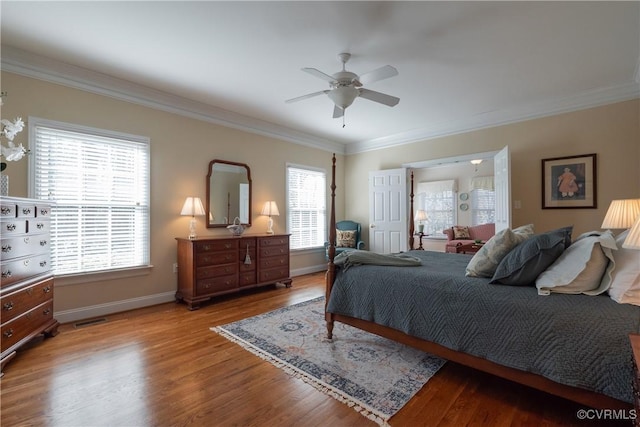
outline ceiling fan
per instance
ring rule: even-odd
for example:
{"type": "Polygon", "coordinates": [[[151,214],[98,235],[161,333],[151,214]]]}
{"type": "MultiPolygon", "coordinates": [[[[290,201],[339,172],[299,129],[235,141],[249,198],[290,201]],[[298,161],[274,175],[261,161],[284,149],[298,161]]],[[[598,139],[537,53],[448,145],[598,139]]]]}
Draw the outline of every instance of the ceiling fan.
{"type": "Polygon", "coordinates": [[[364,88],[363,85],[371,83],[398,75],[398,71],[394,67],[387,65],[364,74],[360,76],[352,72],[346,70],[345,66],[351,55],[348,53],[341,53],[337,56],[343,65],[342,70],[332,75],[326,74],[314,68],[302,68],[303,71],[326,81],[330,83],[330,89],[316,92],[287,100],[285,102],[290,103],[325,94],[335,103],[333,118],[343,117],[345,109],[351,105],[357,97],[360,97],[392,107],[398,104],[399,98],[364,88]]]}

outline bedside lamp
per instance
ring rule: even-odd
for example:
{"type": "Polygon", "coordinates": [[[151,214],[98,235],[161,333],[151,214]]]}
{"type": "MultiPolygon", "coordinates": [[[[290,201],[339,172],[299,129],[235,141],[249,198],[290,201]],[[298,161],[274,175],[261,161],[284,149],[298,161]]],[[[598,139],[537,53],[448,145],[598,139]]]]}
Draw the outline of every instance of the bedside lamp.
{"type": "Polygon", "coordinates": [[[267,201],[264,205],[261,214],[264,215],[269,216],[267,234],[274,234],[273,228],[273,221],[272,216],[279,216],[279,211],[277,205],[275,201],[267,201]]]}
{"type": "Polygon", "coordinates": [[[191,216],[189,227],[189,239],[194,239],[197,237],[196,232],[196,221],[195,216],[202,216],[206,215],[205,211],[200,198],[196,197],[187,197],[182,208],[181,215],[186,216],[191,216]]]}
{"type": "Polygon", "coordinates": [[[600,228],[607,229],[628,229],[632,227],[638,218],[640,218],[640,199],[623,199],[619,200],[613,200],[611,203],[600,228]]]}
{"type": "Polygon", "coordinates": [[[424,210],[420,209],[416,211],[415,220],[419,221],[418,222],[418,232],[423,234],[424,230],[424,225],[423,221],[424,221],[428,220],[428,216],[424,210]]]}
{"type": "Polygon", "coordinates": [[[640,250],[640,215],[630,230],[623,244],[623,248],[640,250]]]}

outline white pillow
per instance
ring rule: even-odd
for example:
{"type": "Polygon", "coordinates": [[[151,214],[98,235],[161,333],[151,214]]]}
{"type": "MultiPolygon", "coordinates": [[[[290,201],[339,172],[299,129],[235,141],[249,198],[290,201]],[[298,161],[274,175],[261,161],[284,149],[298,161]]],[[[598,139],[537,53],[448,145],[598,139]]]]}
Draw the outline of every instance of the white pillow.
{"type": "Polygon", "coordinates": [[[583,234],[563,252],[553,264],[538,276],[536,280],[536,286],[540,295],[548,295],[552,292],[556,293],[598,295],[606,291],[611,281],[602,279],[609,264],[615,262],[611,251],[616,248],[616,243],[611,231],[601,232],[597,231],[583,234]]]}
{"type": "Polygon", "coordinates": [[[613,300],[619,303],[626,303],[640,306],[640,250],[628,249],[621,247],[628,234],[628,230],[619,235],[616,240],[619,249],[614,252],[615,267],[611,273],[611,281],[608,293],[613,300]]]}
{"type": "Polygon", "coordinates": [[[468,264],[466,268],[466,276],[475,277],[493,277],[499,263],[513,248],[534,234],[534,230],[533,223],[513,229],[504,229],[500,231],[487,241],[473,257],[468,264]]]}

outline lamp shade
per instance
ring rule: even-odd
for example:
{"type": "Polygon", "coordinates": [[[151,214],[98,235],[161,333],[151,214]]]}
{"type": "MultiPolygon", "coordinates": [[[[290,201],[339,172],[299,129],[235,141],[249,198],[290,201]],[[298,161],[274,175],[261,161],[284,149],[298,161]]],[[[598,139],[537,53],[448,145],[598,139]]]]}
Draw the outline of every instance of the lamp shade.
{"type": "Polygon", "coordinates": [[[279,216],[279,211],[277,205],[275,201],[266,201],[264,205],[261,212],[262,215],[273,216],[279,216]]]}
{"type": "Polygon", "coordinates": [[[606,229],[627,229],[632,227],[638,218],[640,218],[640,199],[622,199],[620,200],[613,200],[611,203],[603,221],[601,228],[606,229]]]}
{"type": "Polygon", "coordinates": [[[622,246],[628,249],[633,249],[640,250],[640,218],[638,218],[635,223],[631,228],[622,246]]]}
{"type": "Polygon", "coordinates": [[[200,198],[196,197],[187,197],[182,208],[181,215],[196,216],[201,216],[205,215],[205,211],[202,203],[200,198]]]}
{"type": "Polygon", "coordinates": [[[417,210],[415,216],[415,220],[422,221],[428,220],[428,217],[425,211],[420,209],[421,210],[417,210]]]}

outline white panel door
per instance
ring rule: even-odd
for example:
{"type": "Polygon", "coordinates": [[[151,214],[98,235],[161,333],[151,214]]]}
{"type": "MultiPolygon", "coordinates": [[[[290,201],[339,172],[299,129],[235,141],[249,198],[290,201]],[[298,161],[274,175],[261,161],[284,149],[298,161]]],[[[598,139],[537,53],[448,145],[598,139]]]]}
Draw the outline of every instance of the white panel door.
{"type": "Polygon", "coordinates": [[[494,156],[494,174],[495,196],[495,229],[496,233],[501,230],[511,227],[511,212],[510,189],[510,157],[508,145],[494,156]]]}
{"type": "Polygon", "coordinates": [[[370,203],[369,250],[378,253],[394,253],[407,250],[407,191],[406,168],[392,170],[374,171],[369,173],[369,199],[370,203]]]}

